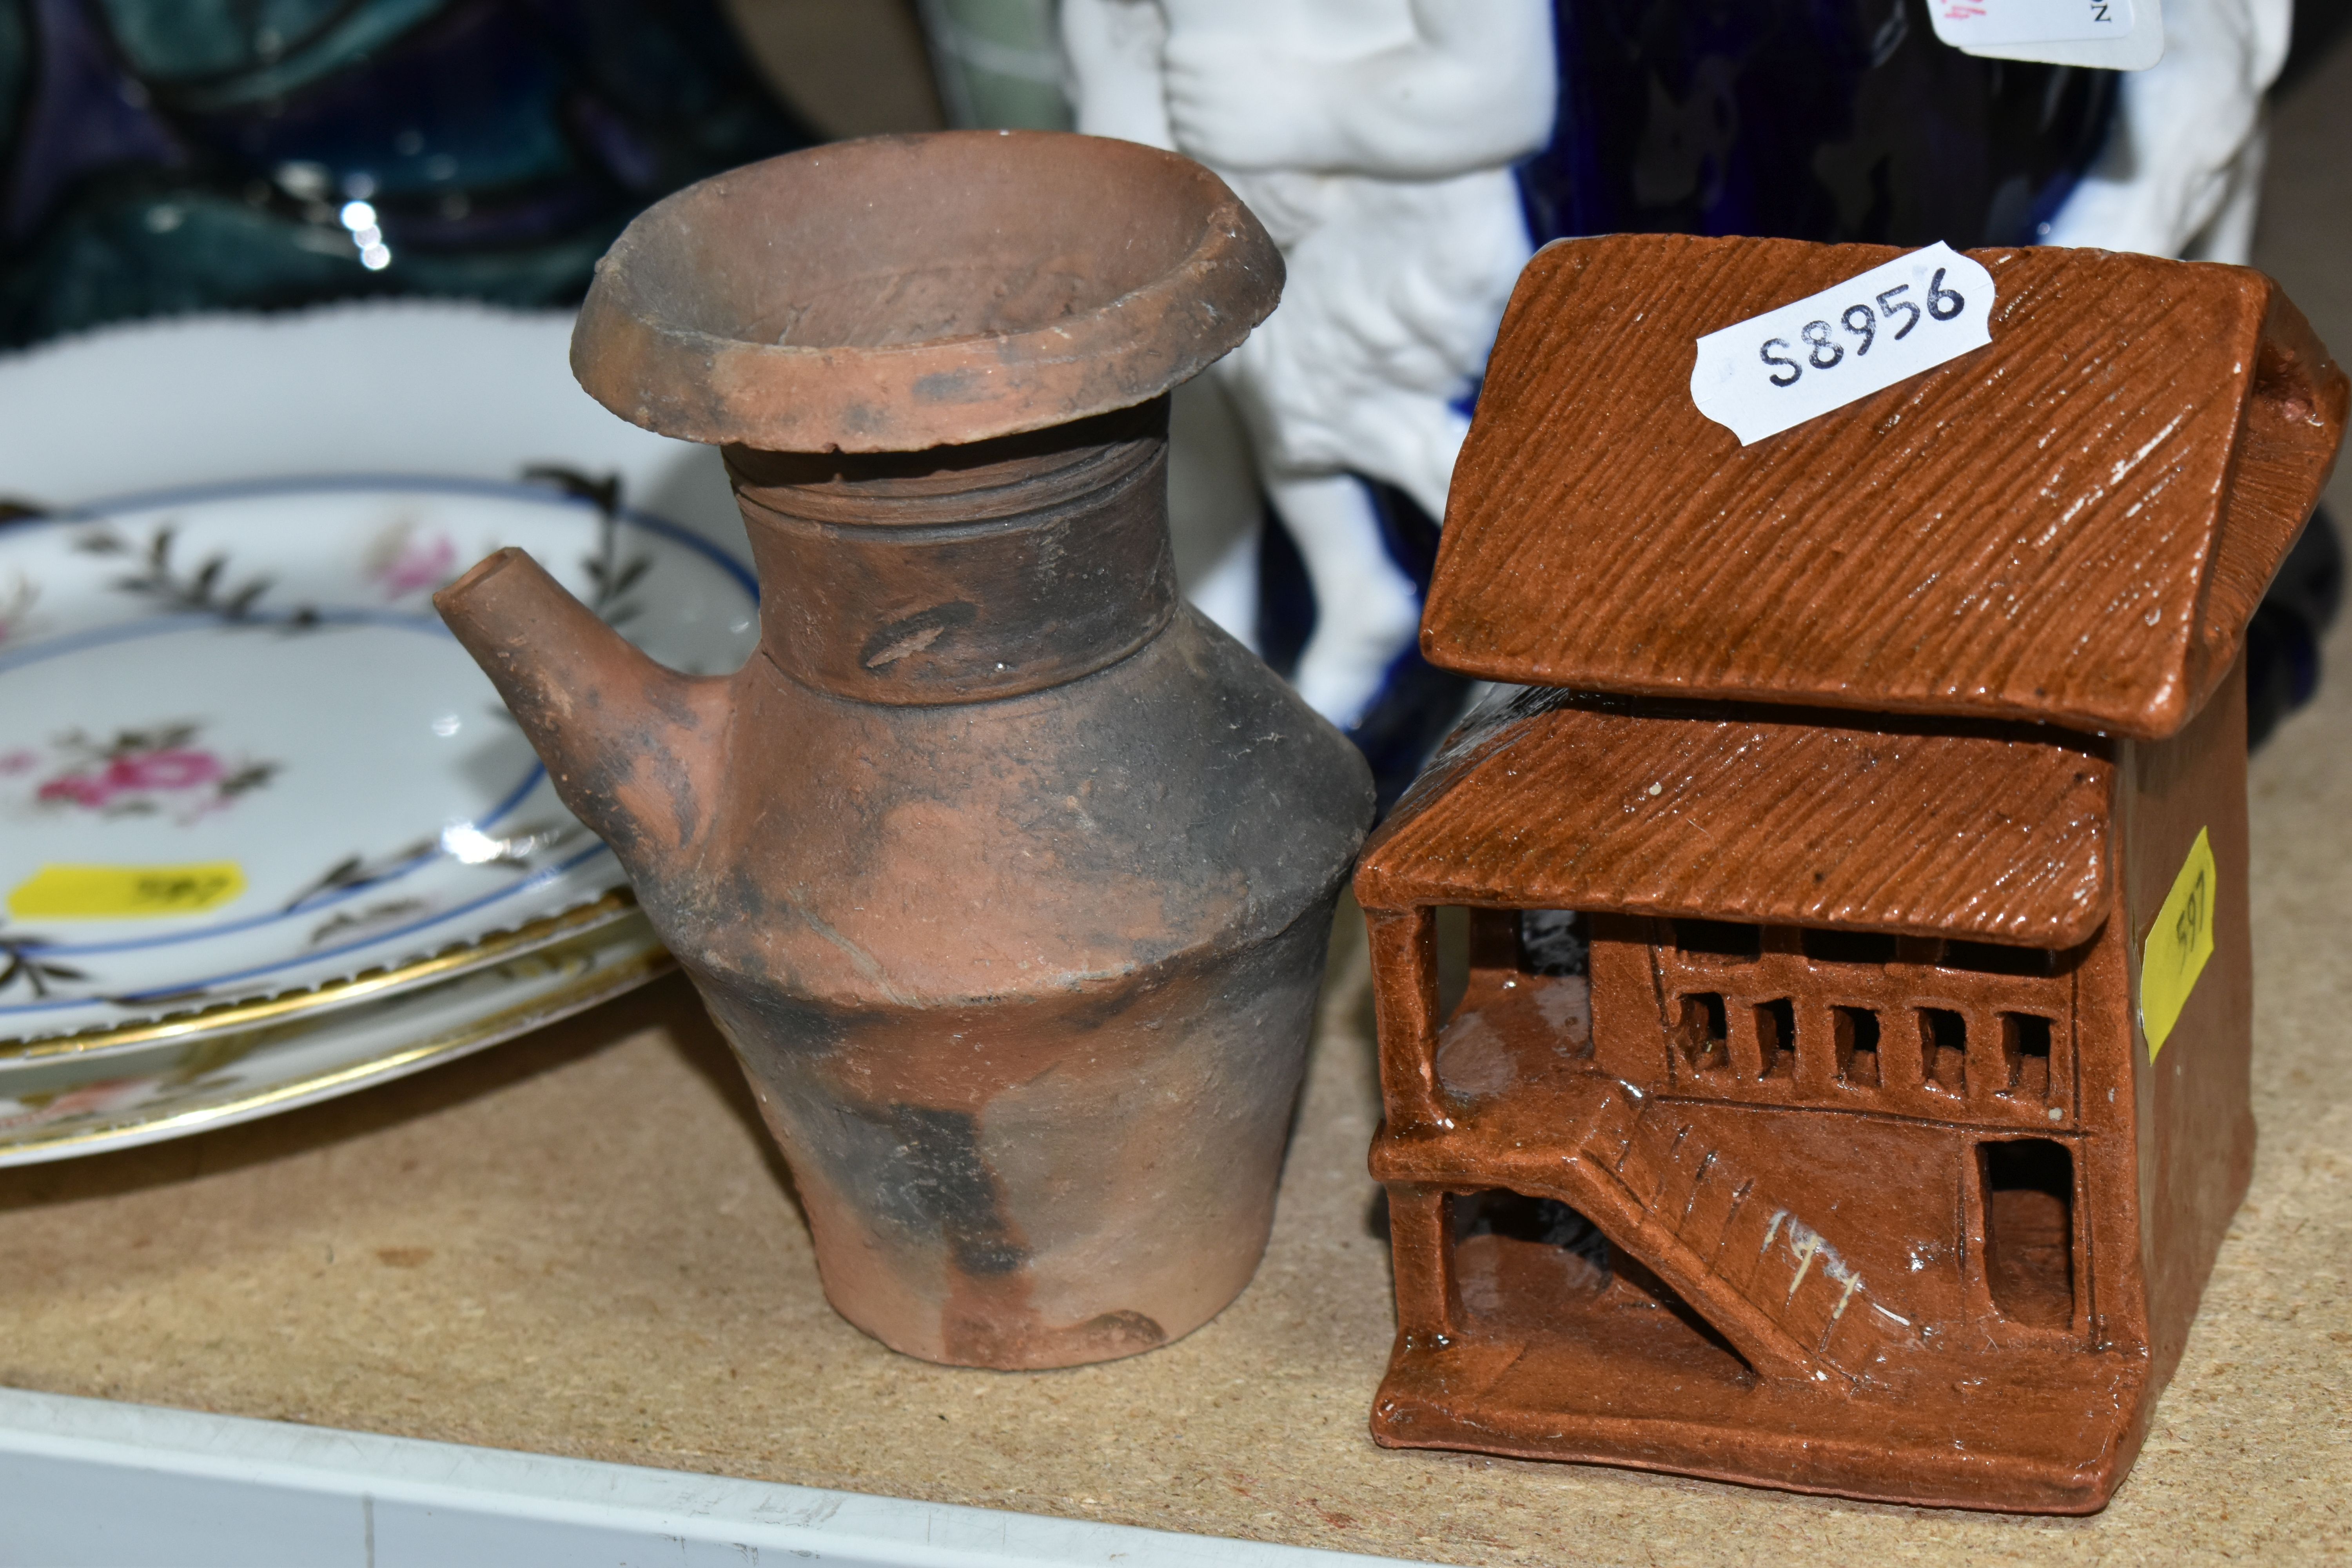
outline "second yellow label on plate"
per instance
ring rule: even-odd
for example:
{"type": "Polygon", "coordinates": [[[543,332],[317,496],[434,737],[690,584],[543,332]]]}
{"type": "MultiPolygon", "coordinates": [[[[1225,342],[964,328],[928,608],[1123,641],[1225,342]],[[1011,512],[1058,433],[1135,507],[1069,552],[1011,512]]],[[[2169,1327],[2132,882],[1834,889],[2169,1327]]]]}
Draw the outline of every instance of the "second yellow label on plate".
{"type": "Polygon", "coordinates": [[[10,893],[7,902],[8,914],[18,919],[129,919],[170,917],[200,913],[231,901],[245,890],[246,883],[240,866],[233,860],[160,866],[47,864],[10,893]]]}

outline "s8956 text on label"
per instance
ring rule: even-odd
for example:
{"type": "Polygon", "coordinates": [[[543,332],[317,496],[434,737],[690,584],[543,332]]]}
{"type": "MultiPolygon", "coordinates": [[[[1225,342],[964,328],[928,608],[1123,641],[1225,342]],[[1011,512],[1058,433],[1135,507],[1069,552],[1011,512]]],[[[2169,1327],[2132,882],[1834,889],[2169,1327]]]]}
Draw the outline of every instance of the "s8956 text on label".
{"type": "Polygon", "coordinates": [[[1939,243],[1896,258],[1835,287],[1699,338],[1690,384],[1694,402],[1704,416],[1733,430],[1744,446],[1782,431],[1990,343],[1989,319],[1996,290],[1985,268],[1939,243]]]}

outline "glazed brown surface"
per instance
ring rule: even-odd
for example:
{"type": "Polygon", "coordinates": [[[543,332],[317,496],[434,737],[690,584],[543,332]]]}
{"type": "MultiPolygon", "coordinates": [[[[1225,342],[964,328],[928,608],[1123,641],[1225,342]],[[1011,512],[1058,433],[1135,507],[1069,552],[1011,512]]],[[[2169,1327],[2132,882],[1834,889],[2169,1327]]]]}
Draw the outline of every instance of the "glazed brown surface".
{"type": "Polygon", "coordinates": [[[1868,269],[1896,251],[1771,240],[1624,236],[1556,243],[1530,262],[1507,314],[1453,489],[1422,646],[1433,663],[1492,679],[1593,689],[1800,702],[1893,711],[2035,719],[2148,739],[2173,732],[2197,710],[2235,658],[2244,623],[2327,474],[2346,416],[2347,381],[2276,285],[2252,270],[2064,249],[1975,252],[2000,288],[1989,346],[1750,447],[1697,412],[1687,387],[1696,338],[1868,269]]]}
{"type": "MultiPolygon", "coordinates": [[[[2116,1261],[2145,1271],[2153,1377],[2166,1378],[2180,1355],[2208,1270],[2250,1180],[2258,1139],[2247,1091],[2256,1003],[2249,901],[2234,872],[2249,857],[2244,778],[2205,764],[2210,753],[2228,751],[2242,728],[2242,703],[2216,699],[2185,732],[2167,743],[2131,743],[2118,770],[2128,830],[2119,869],[2133,954],[2147,951],[2165,900],[2200,832],[2207,833],[2220,874],[2214,905],[2214,950],[2160,1053],[2135,1052],[2132,1083],[2116,1085],[2117,1100],[2132,1100],[2140,1159],[2114,1172],[2115,1184],[2135,1188],[2130,1208],[2141,1229],[2134,1258],[2116,1261]]],[[[2107,971],[2111,1008],[2128,1007],[2128,974],[2107,971]]]]}
{"type": "Polygon", "coordinates": [[[1370,1161],[1391,1197],[1400,1332],[1371,1424],[1381,1443],[1605,1462],[1893,1501],[2054,1513],[2101,1509],[2133,1462],[2252,1163],[2244,778],[2244,621],[2318,496],[2342,436],[2347,383],[2274,285],[2255,272],[2086,252],[1985,253],[2001,289],[1988,348],[1739,449],[1665,380],[1687,340],[1867,268],[1893,253],[1780,242],[1628,236],[1550,247],[1521,279],[1458,477],[1423,643],[1440,666],[1606,695],[1531,690],[1465,726],[1368,847],[1355,887],[1370,921],[1387,1116],[1370,1161]],[[2143,977],[2189,929],[2210,949],[2164,1055],[2143,1031],[2143,977]],[[1473,983],[1451,1016],[1437,1005],[1434,906],[1471,907],[1473,983]],[[1554,973],[1522,931],[1576,910],[1587,965],[1554,973]],[[2201,834],[2214,858],[2183,914],[2166,905],[2201,834]],[[1565,1248],[1597,1271],[1585,1289],[1546,1282],[1565,1248]]]}
{"type": "Polygon", "coordinates": [[[1817,725],[1795,710],[1580,701],[1557,693],[1530,693],[1512,711],[1529,721],[1496,726],[1427,773],[1370,843],[1360,897],[1373,907],[1486,902],[1498,878],[1531,906],[1580,908],[1860,928],[1921,935],[1964,934],[2045,947],[2071,947],[2093,935],[2109,906],[2113,862],[2106,825],[2115,770],[2097,742],[2030,726],[1940,733],[1874,727],[1848,713],[1817,725]],[[1570,781],[1532,812],[1507,783],[1517,776],[1570,781]]]}
{"type": "MultiPolygon", "coordinates": [[[[2243,727],[2242,688],[2233,681],[2172,742],[2126,744],[2114,833],[2137,851],[2121,869],[2122,906],[2086,947],[2037,956],[1930,938],[1858,945],[1840,931],[1764,927],[1745,952],[1723,930],[1620,915],[1590,915],[1589,978],[1531,972],[1508,910],[1473,910],[1467,991],[1443,1020],[1428,1006],[1434,931],[1421,911],[1376,912],[1387,1117],[1370,1164],[1391,1192],[1401,1332],[1372,1423],[1381,1442],[1620,1464],[1894,1500],[2067,1513],[2102,1507],[2133,1460],[2252,1162],[2243,915],[2223,920],[2214,955],[2158,1062],[2133,1029],[2128,970],[2196,833],[2210,832],[2227,910],[2244,853],[2242,787],[2228,760],[2243,727]],[[1564,1265],[1558,1237],[1465,1229],[1504,1194],[1557,1201],[1597,1228],[1594,1278],[1572,1290],[1543,1282],[1564,1265]],[[2003,1168],[2059,1160],[2051,1184],[2000,1186],[2003,1168]]],[[[1653,720],[1661,752],[1707,750],[1707,728],[1653,720]]],[[[1510,721],[1486,742],[1542,784],[1557,776],[1508,743],[1510,721]]],[[[1543,893],[1489,878],[1479,901],[1534,904],[1543,893]]],[[[1478,784],[1459,773],[1422,808],[1425,823],[1478,784]]],[[[1364,889],[1376,882],[1405,829],[1368,853],[1364,889]]],[[[1562,883],[1577,908],[1601,902],[1562,883]]]]}

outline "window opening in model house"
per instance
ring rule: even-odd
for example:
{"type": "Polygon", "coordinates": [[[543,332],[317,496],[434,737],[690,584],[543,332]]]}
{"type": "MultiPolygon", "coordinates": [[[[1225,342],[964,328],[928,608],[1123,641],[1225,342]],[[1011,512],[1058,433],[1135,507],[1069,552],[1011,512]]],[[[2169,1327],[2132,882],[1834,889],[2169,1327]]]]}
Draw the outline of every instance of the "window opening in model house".
{"type": "Polygon", "coordinates": [[[1832,1009],[1839,1081],[1873,1089],[1882,1084],[1879,1047],[1881,1035],[1878,1015],[1867,1007],[1839,1006],[1832,1009]]]}
{"type": "Polygon", "coordinates": [[[1590,1058],[1593,1049],[1586,926],[1578,912],[1564,910],[1434,907],[1430,933],[1441,1020],[1431,1063],[1440,1091],[1459,1104],[1488,1100],[1565,1058],[1590,1058]]]}
{"type": "Polygon", "coordinates": [[[1995,1309],[2007,1318],[2031,1326],[2066,1329],[2075,1317],[2074,1267],[2074,1161],[2068,1146],[2048,1139],[2021,1139],[1979,1144],[1979,1162],[1985,1229],[1985,1275],[1995,1309]]]}
{"type": "Polygon", "coordinates": [[[1688,1066],[1700,1074],[1728,1071],[1728,1015],[1723,995],[1714,993],[1691,993],[1679,999],[1679,1015],[1674,1029],[1675,1042],[1688,1066]]]}
{"type": "Polygon", "coordinates": [[[1471,969],[1470,933],[1473,911],[1461,906],[1440,906],[1433,910],[1434,934],[1440,1018],[1451,1016],[1467,990],[1471,969]]]}
{"type": "Polygon", "coordinates": [[[1924,1075],[1927,1086],[1958,1097],[1966,1093],[1967,1026],[1964,1016],[1950,1009],[1925,1008],[1919,1012],[1924,1075]]]}
{"type": "Polygon", "coordinates": [[[1758,1005],[1755,1010],[1755,1033],[1759,1053],[1759,1077],[1764,1079],[1791,1077],[1794,1072],[1796,1029],[1793,1004],[1789,998],[1777,998],[1758,1005]]]}
{"type": "Polygon", "coordinates": [[[1842,1104],[1992,1120],[2061,1120],[2070,1088],[2074,970],[2085,949],[2054,952],[1948,939],[1679,918],[1648,923],[1648,942],[1673,1076],[1701,1091],[1747,1100],[1781,1100],[1806,1084],[1808,1097],[1834,1085],[1842,1104]]]}
{"type": "Polygon", "coordinates": [[[1520,966],[1529,973],[1553,977],[1588,974],[1590,942],[1583,922],[1575,910],[1530,909],[1518,911],[1517,925],[1520,966]]]}
{"type": "Polygon", "coordinates": [[[2049,1095],[2053,1028],[2052,1019],[2037,1015],[2004,1012],[2000,1016],[2002,1037],[2002,1055],[2007,1072],[2006,1092],[2044,1101],[2049,1095]]]}

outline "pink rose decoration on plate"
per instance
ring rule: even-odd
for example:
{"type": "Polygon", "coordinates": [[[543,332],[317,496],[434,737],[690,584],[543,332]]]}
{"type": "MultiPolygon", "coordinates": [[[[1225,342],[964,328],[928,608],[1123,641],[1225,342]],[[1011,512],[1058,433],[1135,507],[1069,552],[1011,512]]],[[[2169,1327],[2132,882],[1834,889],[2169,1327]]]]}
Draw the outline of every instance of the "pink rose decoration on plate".
{"type": "Polygon", "coordinates": [[[369,549],[366,574],[379,584],[387,600],[396,600],[418,591],[438,587],[455,575],[457,563],[456,546],[446,534],[436,533],[428,539],[417,537],[410,524],[403,522],[383,532],[369,549]]]}
{"type": "Polygon", "coordinates": [[[168,749],[116,757],[110,764],[106,775],[107,782],[121,789],[184,790],[212,784],[226,776],[226,769],[211,752],[181,749],[168,749]]]}
{"type": "Polygon", "coordinates": [[[78,731],[58,743],[79,764],[45,781],[37,791],[37,801],[74,805],[109,816],[152,815],[172,807],[182,823],[190,823],[266,783],[278,769],[275,763],[246,763],[233,769],[214,752],[188,744],[196,737],[196,725],[184,724],[120,732],[110,745],[100,747],[78,731]]]}

